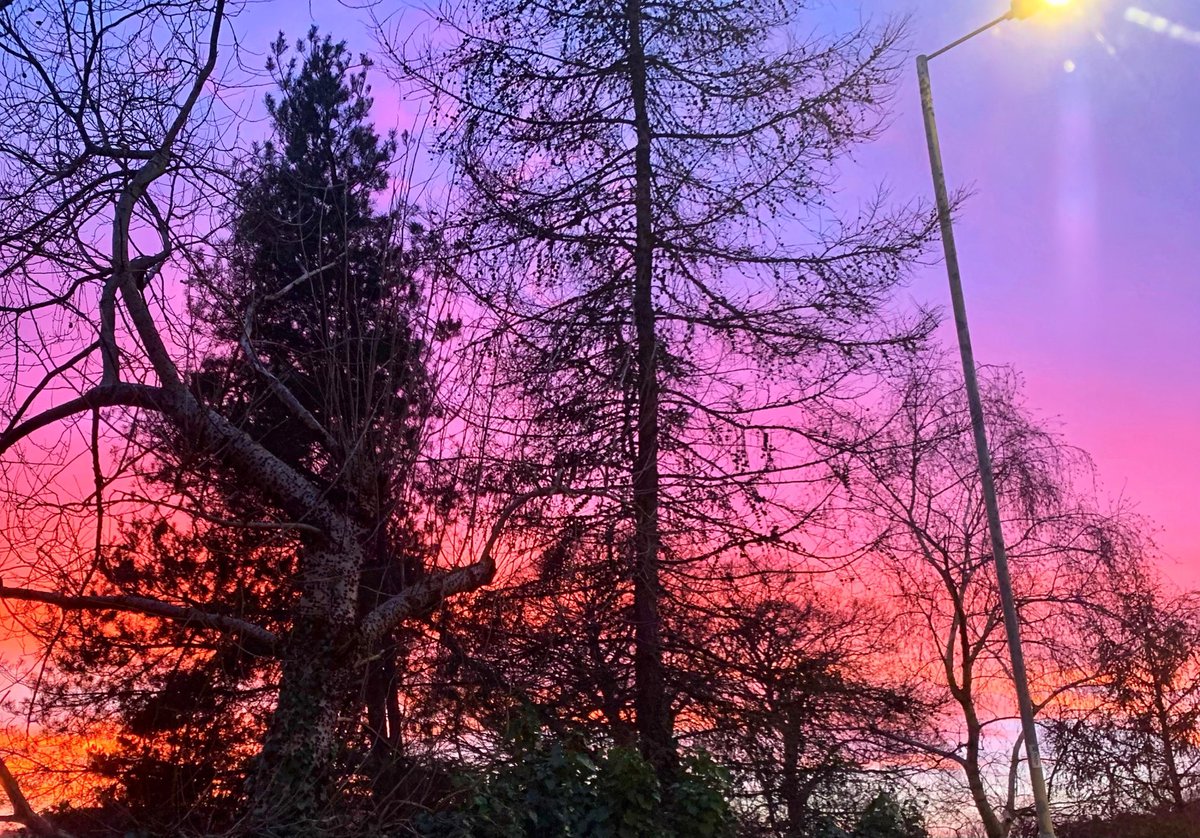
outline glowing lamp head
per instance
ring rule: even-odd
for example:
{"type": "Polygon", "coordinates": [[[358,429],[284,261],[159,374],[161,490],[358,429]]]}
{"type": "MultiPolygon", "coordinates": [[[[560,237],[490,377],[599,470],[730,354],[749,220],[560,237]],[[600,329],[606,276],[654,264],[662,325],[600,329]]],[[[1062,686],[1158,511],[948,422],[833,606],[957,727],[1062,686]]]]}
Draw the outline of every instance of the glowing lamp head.
{"type": "Polygon", "coordinates": [[[1061,8],[1070,4],[1073,0],[1012,0],[1011,12],[1014,18],[1023,19],[1028,18],[1046,9],[1061,8]]]}

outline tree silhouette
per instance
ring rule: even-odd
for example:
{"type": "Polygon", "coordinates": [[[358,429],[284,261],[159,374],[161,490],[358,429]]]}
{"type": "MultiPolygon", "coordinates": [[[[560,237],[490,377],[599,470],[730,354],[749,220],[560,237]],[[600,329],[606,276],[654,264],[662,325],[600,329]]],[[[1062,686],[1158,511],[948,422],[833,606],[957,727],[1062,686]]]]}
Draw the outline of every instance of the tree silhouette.
{"type": "MultiPolygon", "coordinates": [[[[51,653],[82,614],[137,614],[106,633],[151,639],[142,650],[117,642],[108,661],[79,660],[85,686],[101,684],[111,665],[150,666],[144,685],[162,698],[141,730],[165,735],[189,687],[217,672],[212,687],[193,696],[206,713],[233,705],[230,691],[257,680],[259,711],[234,724],[265,724],[250,787],[248,832],[261,835],[292,829],[322,814],[354,739],[373,747],[393,736],[387,692],[401,623],[423,618],[445,598],[486,583],[493,573],[492,544],[525,495],[497,514],[482,552],[437,570],[417,548],[395,504],[410,477],[415,431],[428,409],[428,385],[419,362],[420,339],[410,327],[415,273],[427,241],[418,230],[371,209],[390,147],[363,122],[369,99],[343,48],[311,36],[305,62],[278,69],[283,95],[270,109],[280,137],[256,155],[237,198],[247,204],[230,240],[194,272],[201,321],[212,323],[216,343],[238,336],[240,355],[227,345],[194,370],[179,332],[178,296],[154,297],[168,263],[202,263],[204,251],[197,229],[216,172],[214,140],[204,130],[225,5],[128,3],[115,10],[83,5],[76,14],[3,14],[9,92],[27,105],[7,111],[5,158],[24,161],[3,185],[6,329],[24,347],[27,325],[55,315],[70,327],[39,339],[50,368],[41,380],[14,380],[7,394],[0,452],[36,450],[45,430],[90,415],[94,491],[82,508],[93,513],[94,548],[80,568],[66,546],[40,551],[20,579],[43,583],[4,585],[0,598],[51,607],[37,612],[51,653]],[[114,511],[138,505],[152,544],[178,526],[213,535],[152,557],[107,543],[114,511]],[[148,456],[130,441],[163,439],[149,485],[135,481],[148,456]],[[104,455],[109,421],[123,445],[110,464],[104,455]],[[170,663],[162,648],[179,650],[182,672],[161,674],[170,663]]],[[[131,700],[129,722],[141,712],[131,700]]]]}
{"type": "Polygon", "coordinates": [[[1118,555],[1112,570],[1089,599],[1087,615],[1081,626],[1087,650],[1084,666],[1096,674],[1075,708],[1066,708],[1050,725],[1058,780],[1077,802],[1079,816],[1113,816],[1154,811],[1184,813],[1200,787],[1200,603],[1194,594],[1173,594],[1145,563],[1145,554],[1118,555]]]}
{"type": "Polygon", "coordinates": [[[798,10],[778,3],[530,3],[468,3],[438,19],[456,35],[453,45],[421,54],[394,48],[400,69],[421,79],[445,115],[443,145],[456,164],[462,192],[448,232],[462,251],[477,258],[467,287],[497,318],[495,385],[505,393],[516,478],[593,491],[592,530],[620,547],[617,558],[629,583],[637,731],[643,752],[660,773],[669,775],[673,761],[671,689],[664,663],[663,601],[679,588],[703,589],[704,564],[771,549],[803,553],[798,531],[811,522],[815,501],[804,485],[821,480],[800,415],[893,351],[911,347],[929,330],[929,319],[894,324],[884,315],[889,295],[931,236],[931,215],[886,212],[882,198],[853,219],[840,219],[826,207],[837,158],[876,133],[896,70],[897,27],[864,28],[836,38],[803,40],[798,10]]]}
{"type": "MultiPolygon", "coordinates": [[[[846,436],[855,440],[869,435],[874,444],[845,454],[849,516],[860,538],[870,542],[876,583],[896,599],[909,650],[900,663],[926,685],[915,693],[931,710],[925,731],[879,731],[898,745],[960,775],[988,838],[1005,838],[1025,810],[1017,780],[1023,742],[1002,732],[1016,705],[1012,695],[1001,609],[990,552],[968,413],[958,382],[939,354],[924,357],[870,408],[860,408],[846,436]]],[[[1094,670],[1080,665],[1079,625],[1095,579],[1129,530],[1122,514],[1106,512],[1077,487],[1085,485],[1091,464],[1023,406],[1017,379],[1000,370],[984,380],[985,407],[1008,548],[1013,559],[1016,594],[1037,714],[1044,720],[1093,678],[1094,670]]]]}
{"type": "MultiPolygon", "coordinates": [[[[404,494],[411,488],[419,429],[430,408],[430,382],[422,361],[416,273],[426,267],[432,241],[414,221],[403,231],[405,206],[379,213],[373,205],[386,187],[395,146],[376,135],[368,122],[370,101],[365,68],[356,71],[349,51],[312,30],[299,46],[302,60],[288,60],[282,38],[273,45],[272,63],[280,93],[267,99],[273,134],[243,165],[231,203],[230,235],[189,281],[198,326],[212,341],[215,352],[198,361],[189,385],[259,444],[317,485],[369,531],[368,557],[359,570],[359,617],[423,576],[426,556],[405,516],[404,494]]],[[[100,767],[127,789],[122,800],[144,825],[213,816],[203,804],[229,808],[266,717],[262,684],[278,677],[273,660],[246,653],[236,639],[228,638],[213,650],[163,655],[134,679],[113,677],[105,685],[121,701],[132,760],[108,754],[100,767]]],[[[128,541],[99,570],[116,591],[206,591],[207,600],[280,631],[292,602],[295,537],[257,528],[205,527],[178,532],[162,524],[130,528],[128,541]]],[[[170,423],[149,421],[142,426],[142,445],[157,462],[152,481],[165,492],[228,522],[270,517],[270,499],[210,457],[200,456],[170,423]]],[[[393,637],[344,700],[365,707],[360,730],[343,731],[343,739],[365,745],[349,767],[379,773],[399,738],[396,705],[398,648],[393,637]]],[[[80,662],[113,657],[114,643],[94,626],[58,654],[63,671],[82,676],[80,662]]],[[[128,625],[122,648],[189,648],[188,632],[143,622],[128,625]]]]}

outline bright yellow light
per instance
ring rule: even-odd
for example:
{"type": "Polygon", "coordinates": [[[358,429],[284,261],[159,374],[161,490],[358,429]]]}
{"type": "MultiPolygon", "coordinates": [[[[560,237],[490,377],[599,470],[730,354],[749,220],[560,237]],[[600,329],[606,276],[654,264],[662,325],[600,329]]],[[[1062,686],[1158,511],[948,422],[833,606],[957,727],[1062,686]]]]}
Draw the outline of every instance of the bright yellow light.
{"type": "Polygon", "coordinates": [[[1019,19],[1025,19],[1031,17],[1041,11],[1063,8],[1070,4],[1073,0],[1012,0],[1011,9],[1012,16],[1019,19]]]}

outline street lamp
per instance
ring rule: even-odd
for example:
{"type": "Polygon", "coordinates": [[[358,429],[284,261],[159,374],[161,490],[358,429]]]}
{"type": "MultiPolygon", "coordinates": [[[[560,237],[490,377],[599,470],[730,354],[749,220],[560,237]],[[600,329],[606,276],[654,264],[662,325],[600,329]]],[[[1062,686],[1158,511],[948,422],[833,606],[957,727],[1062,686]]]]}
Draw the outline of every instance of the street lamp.
{"type": "Polygon", "coordinates": [[[917,58],[917,67],[928,148],[956,329],[961,358],[991,542],[1011,659],[1040,838],[1054,838],[1054,834],[1020,635],[1020,622],[1013,594],[976,371],[954,238],[950,206],[936,125],[928,66],[930,60],[1007,20],[1027,18],[1047,8],[1065,6],[1071,0],[1013,0],[1007,13],[938,50],[917,58]]]}

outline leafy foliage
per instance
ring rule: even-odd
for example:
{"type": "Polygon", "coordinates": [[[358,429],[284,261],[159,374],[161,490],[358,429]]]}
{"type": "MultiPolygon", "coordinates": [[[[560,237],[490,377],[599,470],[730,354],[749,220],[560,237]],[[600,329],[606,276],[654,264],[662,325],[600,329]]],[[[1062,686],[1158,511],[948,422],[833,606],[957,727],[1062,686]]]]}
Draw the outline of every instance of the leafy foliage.
{"type": "Polygon", "coordinates": [[[853,838],[929,838],[929,833],[925,830],[924,816],[911,800],[901,800],[890,792],[882,791],[873,798],[861,814],[853,832],[853,838]]]}
{"type": "Polygon", "coordinates": [[[528,739],[502,762],[479,775],[464,775],[458,805],[451,809],[417,819],[417,833],[424,838],[682,838],[733,838],[734,822],[727,800],[728,776],[707,754],[697,753],[685,759],[675,782],[664,790],[647,761],[635,750],[615,746],[595,756],[581,747],[555,739],[528,739]]]}

